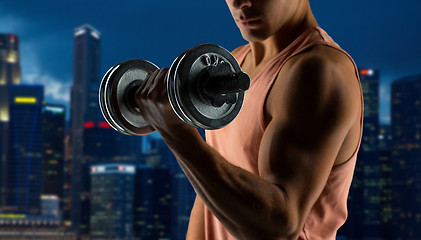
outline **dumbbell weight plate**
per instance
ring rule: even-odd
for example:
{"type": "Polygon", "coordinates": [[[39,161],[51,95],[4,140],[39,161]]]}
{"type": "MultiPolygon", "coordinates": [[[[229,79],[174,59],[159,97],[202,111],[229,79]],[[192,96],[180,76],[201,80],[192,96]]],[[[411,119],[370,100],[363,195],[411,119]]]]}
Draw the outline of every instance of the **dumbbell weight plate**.
{"type": "Polygon", "coordinates": [[[118,64],[111,68],[107,72],[102,80],[100,87],[99,95],[101,111],[107,122],[116,130],[124,134],[131,135],[145,135],[155,131],[144,119],[137,110],[133,108],[128,103],[126,91],[129,89],[129,85],[134,84],[138,86],[146,79],[148,75],[158,69],[157,66],[145,60],[137,59],[132,59],[118,64]]]}
{"type": "Polygon", "coordinates": [[[169,72],[167,78],[167,88],[169,101],[174,111],[179,118],[191,126],[196,127],[193,121],[187,117],[187,116],[183,111],[178,97],[177,99],[175,92],[178,92],[177,85],[174,84],[174,80],[177,76],[176,75],[176,70],[180,61],[184,58],[186,54],[190,49],[187,49],[176,58],[173,62],[169,70],[169,72]]]}
{"type": "Polygon", "coordinates": [[[110,113],[107,106],[107,102],[105,96],[107,96],[107,91],[106,93],[105,88],[107,81],[105,81],[114,70],[119,65],[115,65],[108,70],[104,76],[102,81],[101,82],[99,92],[99,104],[101,111],[101,112],[105,119],[110,125],[112,128],[120,132],[124,131],[113,121],[113,120],[110,115],[110,113]]]}
{"type": "Polygon", "coordinates": [[[244,92],[237,93],[237,101],[233,104],[224,103],[221,107],[214,107],[204,100],[198,93],[198,82],[200,72],[210,65],[216,66],[224,62],[229,63],[232,72],[236,73],[242,71],[234,57],[226,50],[220,46],[209,44],[203,44],[190,49],[187,51],[175,61],[175,65],[171,67],[170,74],[168,80],[168,93],[171,105],[176,113],[190,125],[196,127],[200,127],[206,129],[217,129],[225,126],[231,122],[238,114],[242,106],[244,98],[244,92]]]}

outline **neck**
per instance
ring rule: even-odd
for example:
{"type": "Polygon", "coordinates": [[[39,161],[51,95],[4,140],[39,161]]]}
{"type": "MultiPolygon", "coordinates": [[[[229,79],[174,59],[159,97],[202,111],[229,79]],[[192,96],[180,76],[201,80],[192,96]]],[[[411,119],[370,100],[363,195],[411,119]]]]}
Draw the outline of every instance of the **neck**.
{"type": "Polygon", "coordinates": [[[305,31],[311,28],[318,26],[317,22],[313,15],[309,5],[307,5],[302,7],[306,8],[301,15],[297,15],[288,22],[282,26],[279,30],[272,35],[266,39],[262,41],[250,42],[251,49],[251,53],[254,61],[254,67],[269,60],[277,54],[282,51],[287,47],[305,31]]]}

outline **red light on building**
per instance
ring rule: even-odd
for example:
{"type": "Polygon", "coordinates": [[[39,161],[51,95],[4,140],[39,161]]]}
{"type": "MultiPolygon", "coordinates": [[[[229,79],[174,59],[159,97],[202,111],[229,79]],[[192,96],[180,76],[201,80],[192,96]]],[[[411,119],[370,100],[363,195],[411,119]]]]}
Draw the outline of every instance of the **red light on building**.
{"type": "Polygon", "coordinates": [[[360,75],[368,75],[368,70],[367,69],[364,69],[360,70],[360,75]]]}
{"type": "Polygon", "coordinates": [[[88,121],[90,122],[85,122],[84,124],[84,128],[87,129],[94,128],[95,125],[93,121],[88,121]]]}
{"type": "Polygon", "coordinates": [[[91,170],[91,172],[97,172],[97,168],[96,167],[92,167],[91,170]]]}
{"type": "Polygon", "coordinates": [[[118,169],[118,171],[124,171],[125,169],[125,167],[123,166],[119,166],[118,169]]]}
{"type": "Polygon", "coordinates": [[[359,72],[361,76],[369,76],[373,75],[374,71],[371,69],[361,69],[359,72]]]}
{"type": "Polygon", "coordinates": [[[11,41],[14,41],[15,39],[15,35],[11,34],[10,37],[11,41]]]}
{"type": "Polygon", "coordinates": [[[109,122],[102,121],[100,122],[99,123],[99,128],[104,128],[107,129],[112,127],[107,123],[109,122]]]}

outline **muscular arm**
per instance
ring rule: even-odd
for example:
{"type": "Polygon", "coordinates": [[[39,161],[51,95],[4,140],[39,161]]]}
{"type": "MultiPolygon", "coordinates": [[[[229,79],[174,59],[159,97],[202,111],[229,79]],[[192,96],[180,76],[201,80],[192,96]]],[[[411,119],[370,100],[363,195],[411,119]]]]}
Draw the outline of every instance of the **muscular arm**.
{"type": "Polygon", "coordinates": [[[202,140],[199,134],[186,125],[179,125],[175,128],[155,127],[175,154],[182,168],[202,200],[233,236],[239,239],[296,239],[302,228],[310,209],[322,191],[341,145],[359,113],[359,100],[357,88],[345,82],[355,83],[355,79],[346,82],[344,76],[328,59],[313,56],[297,61],[280,74],[269,96],[266,109],[271,120],[264,133],[259,154],[259,177],[229,163],[213,149],[202,140]]]}

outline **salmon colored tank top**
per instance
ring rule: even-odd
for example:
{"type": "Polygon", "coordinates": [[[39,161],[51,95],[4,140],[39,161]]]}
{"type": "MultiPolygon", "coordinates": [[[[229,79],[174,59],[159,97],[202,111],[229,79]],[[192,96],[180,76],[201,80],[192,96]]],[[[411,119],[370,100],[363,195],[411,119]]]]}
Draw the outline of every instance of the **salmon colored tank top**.
{"type": "MultiPolygon", "coordinates": [[[[359,80],[357,67],[351,57],[334,42],[321,27],[308,29],[286,48],[272,59],[261,73],[251,80],[250,88],[246,92],[242,109],[234,121],[222,129],[206,131],[206,142],[219,152],[227,161],[252,173],[258,175],[258,153],[261,140],[266,127],[264,116],[264,104],[271,87],[280,70],[287,60],[317,45],[325,45],[339,50],[347,54],[354,64],[356,76],[359,80]]],[[[354,171],[359,144],[349,161],[341,165],[333,167],[323,191],[313,206],[308,216],[298,239],[325,240],[334,240],[338,229],[344,224],[347,217],[347,199],[354,171]]],[[[206,240],[231,240],[235,239],[224,227],[205,205],[205,230],[206,240]]],[[[245,57],[250,51],[250,45],[243,46],[235,57],[241,65],[245,57]]]]}

